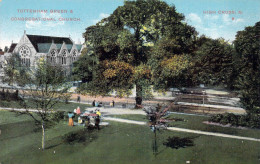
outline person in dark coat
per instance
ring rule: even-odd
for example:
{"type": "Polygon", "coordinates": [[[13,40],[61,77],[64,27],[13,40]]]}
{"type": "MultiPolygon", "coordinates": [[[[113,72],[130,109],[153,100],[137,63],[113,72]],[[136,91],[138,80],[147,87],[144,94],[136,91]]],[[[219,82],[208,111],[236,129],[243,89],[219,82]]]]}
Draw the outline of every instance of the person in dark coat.
{"type": "Polygon", "coordinates": [[[95,99],[92,103],[92,106],[95,106],[95,99]]]}
{"type": "Polygon", "coordinates": [[[81,99],[80,95],[78,95],[77,100],[78,103],[80,103],[81,99]]]}
{"type": "Polygon", "coordinates": [[[113,99],[112,104],[114,108],[115,104],[114,100],[113,99]]]}
{"type": "Polygon", "coordinates": [[[95,128],[96,126],[99,131],[100,129],[99,125],[100,123],[100,119],[99,115],[98,115],[95,120],[95,128]]]}

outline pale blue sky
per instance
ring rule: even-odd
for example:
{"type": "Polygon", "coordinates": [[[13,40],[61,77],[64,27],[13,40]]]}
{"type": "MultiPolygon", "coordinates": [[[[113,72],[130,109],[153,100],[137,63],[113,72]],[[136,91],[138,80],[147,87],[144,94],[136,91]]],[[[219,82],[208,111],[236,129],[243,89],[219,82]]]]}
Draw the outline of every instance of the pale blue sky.
{"type": "MultiPolygon", "coordinates": [[[[9,46],[13,40],[14,42],[18,42],[25,29],[27,34],[57,36],[69,36],[77,43],[79,39],[83,43],[82,33],[85,32],[85,28],[96,23],[98,21],[112,13],[117,7],[123,5],[124,0],[0,0],[0,47],[9,46]],[[10,21],[14,17],[54,17],[57,19],[60,17],[69,17],[80,18],[81,21],[71,22],[63,22],[59,21],[53,22],[10,21]],[[18,13],[17,9],[44,9],[49,10],[47,14],[18,13]],[[61,14],[49,14],[50,9],[57,10],[65,9],[68,10],[73,10],[73,13],[61,14]]],[[[244,27],[253,25],[258,21],[260,21],[260,0],[164,0],[170,5],[175,5],[178,12],[185,15],[187,23],[195,27],[200,34],[204,34],[213,38],[223,37],[227,40],[232,41],[234,40],[236,32],[244,29],[244,27]],[[232,10],[237,13],[232,15],[217,13],[220,11],[229,11],[232,10]],[[208,11],[206,10],[216,11],[216,14],[203,14],[203,11],[208,11]],[[242,11],[242,14],[238,14],[238,11],[242,11]]]]}

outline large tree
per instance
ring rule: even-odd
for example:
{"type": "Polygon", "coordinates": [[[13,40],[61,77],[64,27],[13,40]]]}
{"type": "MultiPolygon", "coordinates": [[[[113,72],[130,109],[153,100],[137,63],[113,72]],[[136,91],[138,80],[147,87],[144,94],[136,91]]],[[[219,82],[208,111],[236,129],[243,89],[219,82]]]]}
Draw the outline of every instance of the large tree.
{"type": "MultiPolygon", "coordinates": [[[[183,15],[177,12],[174,6],[170,6],[166,3],[158,0],[138,0],[136,1],[125,1],[123,6],[119,6],[109,17],[102,20],[95,25],[87,28],[84,36],[87,44],[91,47],[94,55],[98,58],[100,66],[104,65],[106,62],[111,63],[115,61],[125,66],[128,64],[132,66],[138,75],[132,74],[126,77],[125,81],[129,81],[129,85],[120,82],[120,76],[114,76],[113,83],[107,83],[107,91],[125,87],[125,89],[131,89],[130,85],[132,85],[133,79],[136,86],[137,94],[137,99],[141,100],[145,93],[147,93],[144,89],[151,84],[152,80],[151,76],[152,70],[148,63],[148,61],[151,56],[152,47],[165,37],[175,41],[176,45],[174,54],[181,54],[190,52],[193,39],[195,39],[196,32],[193,28],[183,23],[184,19],[183,15]],[[140,71],[141,68],[145,68],[146,71],[140,71]]],[[[96,83],[100,82],[95,80],[95,85],[89,83],[89,85],[96,86],[91,88],[96,91],[100,90],[104,91],[105,90],[96,83]]],[[[101,75],[107,71],[103,69],[104,72],[98,74],[101,75]]],[[[104,78],[104,82],[108,79],[104,78]]],[[[142,101],[138,101],[139,105],[142,101]]]]}
{"type": "Polygon", "coordinates": [[[238,88],[240,89],[242,97],[241,100],[242,103],[249,112],[258,113],[260,113],[260,57],[260,22],[258,22],[253,26],[246,27],[243,31],[238,31],[234,42],[235,48],[237,52],[237,56],[240,60],[238,67],[240,74],[239,72],[238,88]]]}
{"type": "Polygon", "coordinates": [[[26,114],[32,117],[37,125],[40,125],[42,129],[42,149],[45,150],[45,132],[46,126],[55,121],[55,117],[57,114],[53,109],[56,104],[62,102],[66,101],[70,96],[67,92],[69,87],[66,83],[66,77],[63,70],[61,66],[54,66],[47,62],[42,58],[37,65],[36,69],[29,69],[24,72],[20,72],[21,78],[26,73],[27,78],[23,78],[23,83],[26,87],[26,90],[20,90],[20,99],[22,107],[27,110],[21,114],[26,114]],[[34,110],[33,114],[30,109],[34,110]]]}
{"type": "Polygon", "coordinates": [[[203,83],[204,84],[213,85],[228,85],[230,88],[233,84],[234,79],[230,79],[235,76],[235,70],[233,66],[233,60],[235,51],[234,50],[233,46],[221,38],[219,39],[204,39],[203,37],[198,40],[203,40],[201,44],[196,50],[192,59],[192,64],[189,70],[189,72],[191,76],[192,83],[196,85],[203,83]]]}

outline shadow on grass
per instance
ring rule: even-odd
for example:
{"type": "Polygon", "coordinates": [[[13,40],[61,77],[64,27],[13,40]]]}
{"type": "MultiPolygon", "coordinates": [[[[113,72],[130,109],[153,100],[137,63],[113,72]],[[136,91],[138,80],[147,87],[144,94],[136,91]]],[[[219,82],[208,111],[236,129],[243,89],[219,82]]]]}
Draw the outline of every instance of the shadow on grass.
{"type": "Polygon", "coordinates": [[[2,131],[1,137],[0,141],[2,141],[16,138],[28,135],[34,132],[38,131],[38,127],[35,125],[33,121],[20,121],[22,122],[10,123],[2,125],[0,125],[0,128],[2,131]],[[25,127],[27,128],[24,128],[25,127]]]}
{"type": "Polygon", "coordinates": [[[55,144],[47,147],[44,149],[51,149],[56,147],[62,144],[62,142],[57,144],[55,144]]]}
{"type": "Polygon", "coordinates": [[[97,135],[98,131],[97,129],[93,127],[88,127],[90,128],[85,128],[81,130],[74,132],[69,133],[63,136],[62,138],[64,143],[70,144],[81,143],[86,144],[91,142],[97,139],[98,137],[97,135]]]}
{"type": "Polygon", "coordinates": [[[176,149],[189,147],[194,146],[194,144],[193,140],[199,136],[191,137],[186,137],[182,138],[173,136],[174,137],[168,137],[168,139],[162,144],[165,145],[167,147],[169,147],[173,149],[176,149]]]}

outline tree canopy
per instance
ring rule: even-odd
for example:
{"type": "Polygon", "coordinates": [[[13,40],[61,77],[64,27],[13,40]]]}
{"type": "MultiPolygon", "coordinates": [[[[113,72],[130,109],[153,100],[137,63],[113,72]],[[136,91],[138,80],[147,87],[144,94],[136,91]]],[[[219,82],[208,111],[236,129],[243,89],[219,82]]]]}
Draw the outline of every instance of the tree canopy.
{"type": "Polygon", "coordinates": [[[251,112],[253,112],[260,113],[260,58],[260,22],[258,22],[253,26],[246,27],[243,31],[238,31],[234,43],[237,54],[237,56],[240,60],[239,61],[238,69],[240,73],[239,72],[238,88],[240,89],[242,96],[241,100],[246,109],[247,109],[251,112]]]}
{"type": "MultiPolygon", "coordinates": [[[[125,1],[123,6],[119,6],[109,17],[105,18],[93,26],[88,27],[84,35],[86,43],[90,47],[89,51],[99,60],[98,69],[91,72],[97,71],[96,76],[87,84],[99,94],[98,90],[102,90],[102,92],[108,92],[114,90],[122,90],[122,87],[126,91],[132,88],[134,83],[136,85],[137,93],[137,97],[142,97],[147,93],[147,90],[153,81],[154,65],[159,59],[160,66],[164,68],[165,74],[167,68],[171,67],[169,61],[171,61],[178,58],[178,64],[175,65],[172,71],[179,69],[183,69],[184,65],[180,64],[187,58],[185,54],[189,54],[193,48],[193,44],[197,34],[194,28],[184,23],[184,16],[176,11],[175,6],[170,6],[165,2],[157,0],[139,0],[135,1],[125,1]],[[165,56],[169,54],[167,58],[161,58],[156,56],[158,60],[150,60],[152,57],[153,51],[160,51],[161,48],[165,48],[165,54],[159,54],[165,56]],[[102,85],[107,79],[101,77],[105,75],[108,77],[113,77],[113,82],[106,82],[106,90],[102,87],[92,87],[102,85]],[[110,65],[117,64],[125,66],[123,69],[115,70],[115,67],[112,72],[111,67],[103,67],[107,64],[110,65]],[[115,75],[118,71],[122,73],[124,72],[131,73],[121,77],[115,75]],[[170,42],[168,47],[162,47],[164,42],[168,42],[169,40],[170,42]],[[162,65],[168,61],[168,65],[162,65]],[[105,79],[104,81],[96,80],[98,79],[105,79]],[[132,71],[127,72],[130,67],[132,71]],[[144,71],[139,71],[144,67],[144,71]],[[152,47],[157,46],[157,49],[152,47]],[[124,79],[122,83],[122,78],[124,79]]],[[[89,53],[85,53],[84,55],[89,55],[89,53]]]]}

